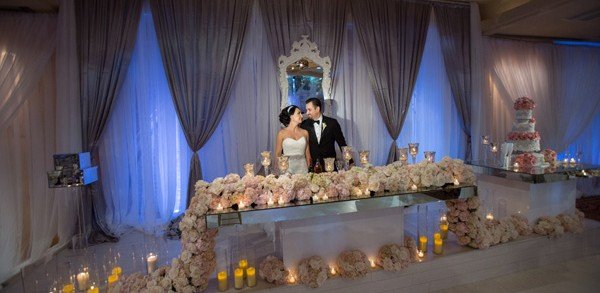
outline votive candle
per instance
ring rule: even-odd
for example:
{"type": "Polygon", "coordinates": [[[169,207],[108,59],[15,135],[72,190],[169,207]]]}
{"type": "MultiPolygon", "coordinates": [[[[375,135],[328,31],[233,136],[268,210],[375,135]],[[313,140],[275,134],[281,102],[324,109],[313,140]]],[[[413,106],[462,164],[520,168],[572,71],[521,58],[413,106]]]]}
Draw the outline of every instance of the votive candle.
{"type": "Polygon", "coordinates": [[[415,191],[418,189],[416,184],[413,184],[411,187],[412,190],[415,191]]]}
{"type": "Polygon", "coordinates": [[[244,285],[244,270],[240,268],[236,268],[234,272],[234,288],[237,289],[242,289],[244,285]]]}
{"type": "Polygon", "coordinates": [[[118,281],[119,277],[119,276],[115,274],[112,274],[108,277],[107,282],[108,280],[108,285],[111,286],[113,285],[118,281]]]}
{"type": "Polygon", "coordinates": [[[456,186],[460,185],[460,184],[458,180],[458,179],[455,178],[453,182],[454,185],[456,186]]]}
{"type": "Polygon", "coordinates": [[[284,197],[279,197],[278,202],[279,205],[284,205],[285,203],[284,199],[282,198],[284,197]]]}
{"type": "Polygon", "coordinates": [[[442,239],[446,239],[447,237],[449,225],[446,223],[440,223],[439,228],[440,228],[440,232],[442,236],[442,239]]]}
{"type": "Polygon", "coordinates": [[[117,266],[113,267],[112,271],[111,271],[113,275],[121,276],[120,275],[122,274],[122,268],[120,266],[117,266]]]}
{"type": "Polygon", "coordinates": [[[244,277],[246,277],[245,272],[246,274],[246,270],[248,267],[248,263],[247,259],[241,259],[238,264],[239,264],[239,268],[243,270],[244,274],[244,277]]]}
{"type": "Polygon", "coordinates": [[[494,217],[492,213],[488,213],[486,216],[486,219],[489,220],[493,220],[494,218],[494,217]]]}
{"type": "Polygon", "coordinates": [[[218,291],[222,292],[227,290],[228,288],[228,278],[227,273],[226,271],[222,271],[217,274],[218,284],[218,291]]]}
{"type": "Polygon", "coordinates": [[[254,287],[256,284],[256,272],[254,267],[248,267],[246,270],[247,279],[247,283],[248,287],[254,287]]]}
{"type": "Polygon", "coordinates": [[[223,205],[222,207],[221,203],[219,203],[216,209],[218,211],[222,211],[223,209],[223,205]]]}
{"type": "Polygon", "coordinates": [[[87,290],[87,293],[98,293],[100,292],[98,287],[92,286],[91,285],[90,289],[87,290]]]}
{"type": "Polygon", "coordinates": [[[273,206],[274,204],[272,197],[270,197],[267,203],[268,206],[273,206]]]}
{"type": "Polygon", "coordinates": [[[427,236],[423,235],[422,234],[419,238],[419,250],[423,252],[426,252],[427,250],[427,244],[428,240],[427,236]]]}

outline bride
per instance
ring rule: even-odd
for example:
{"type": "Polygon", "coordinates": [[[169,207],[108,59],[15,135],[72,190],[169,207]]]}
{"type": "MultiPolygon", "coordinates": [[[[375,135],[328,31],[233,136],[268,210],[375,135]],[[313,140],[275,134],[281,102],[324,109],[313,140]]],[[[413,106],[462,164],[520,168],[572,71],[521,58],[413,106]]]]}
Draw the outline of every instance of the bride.
{"type": "Polygon", "coordinates": [[[293,174],[304,174],[308,173],[308,167],[311,162],[308,140],[309,136],[308,132],[299,126],[302,122],[302,117],[301,110],[296,106],[292,105],[283,108],[279,116],[279,120],[285,127],[278,132],[276,142],[275,156],[278,158],[282,155],[288,157],[289,162],[288,173],[293,174]]]}

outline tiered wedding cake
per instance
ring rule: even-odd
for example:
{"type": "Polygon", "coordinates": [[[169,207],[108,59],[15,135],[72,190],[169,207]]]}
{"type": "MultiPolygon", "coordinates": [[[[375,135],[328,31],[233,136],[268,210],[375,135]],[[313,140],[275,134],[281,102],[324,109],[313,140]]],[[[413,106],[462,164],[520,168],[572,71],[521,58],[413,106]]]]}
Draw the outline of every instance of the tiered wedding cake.
{"type": "Polygon", "coordinates": [[[530,166],[541,166],[544,162],[544,155],[539,153],[540,151],[540,134],[535,129],[535,119],[533,116],[533,110],[535,107],[535,102],[527,97],[521,97],[515,101],[514,108],[516,111],[516,118],[511,131],[508,135],[508,140],[514,144],[513,149],[516,155],[514,159],[518,163],[523,167],[530,166]]]}

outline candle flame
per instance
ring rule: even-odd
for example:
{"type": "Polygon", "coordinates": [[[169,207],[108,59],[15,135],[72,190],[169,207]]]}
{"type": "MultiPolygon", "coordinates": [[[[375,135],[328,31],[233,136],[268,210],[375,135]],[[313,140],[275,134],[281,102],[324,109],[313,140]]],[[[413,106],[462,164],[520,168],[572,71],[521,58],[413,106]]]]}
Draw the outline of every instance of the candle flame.
{"type": "Polygon", "coordinates": [[[494,218],[494,217],[492,213],[488,213],[486,216],[486,219],[489,220],[493,220],[494,218]]]}
{"type": "Polygon", "coordinates": [[[334,267],[331,267],[330,269],[331,275],[335,275],[336,273],[336,271],[334,267]]]}
{"type": "Polygon", "coordinates": [[[424,256],[424,254],[422,250],[418,250],[418,256],[419,258],[423,258],[424,256]]]}
{"type": "Polygon", "coordinates": [[[375,268],[376,266],[375,262],[371,257],[369,260],[372,268],[375,268]]]}

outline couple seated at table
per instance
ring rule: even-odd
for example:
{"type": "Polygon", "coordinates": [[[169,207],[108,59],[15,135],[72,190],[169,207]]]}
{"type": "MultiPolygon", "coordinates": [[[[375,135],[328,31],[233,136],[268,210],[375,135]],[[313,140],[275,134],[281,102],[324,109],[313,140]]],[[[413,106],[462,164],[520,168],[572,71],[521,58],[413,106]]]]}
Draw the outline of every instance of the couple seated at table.
{"type": "Polygon", "coordinates": [[[335,145],[336,141],[340,148],[347,145],[339,124],[336,119],[322,115],[322,106],[321,101],[317,98],[311,98],[306,101],[306,107],[308,118],[303,121],[302,113],[299,107],[292,105],[283,108],[279,116],[279,120],[285,126],[277,133],[275,157],[287,156],[289,161],[288,173],[293,174],[306,174],[318,161],[321,166],[324,166],[323,158],[336,157],[335,145]]]}

